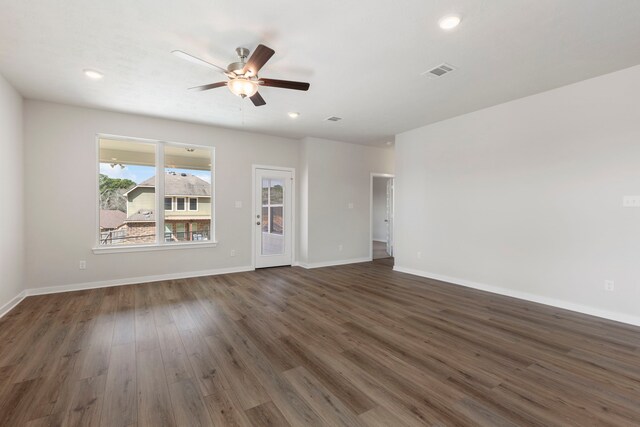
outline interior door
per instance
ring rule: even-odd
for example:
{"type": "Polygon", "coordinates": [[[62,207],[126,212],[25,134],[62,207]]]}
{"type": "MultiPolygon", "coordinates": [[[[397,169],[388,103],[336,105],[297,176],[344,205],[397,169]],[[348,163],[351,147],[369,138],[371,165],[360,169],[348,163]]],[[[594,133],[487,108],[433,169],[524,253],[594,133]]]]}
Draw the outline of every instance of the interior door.
{"type": "Polygon", "coordinates": [[[386,203],[387,207],[387,215],[386,213],[387,221],[386,220],[387,228],[387,246],[386,250],[389,256],[393,257],[393,224],[394,208],[393,210],[394,202],[393,198],[394,196],[394,179],[388,179],[387,182],[387,199],[386,203]]]}
{"type": "Polygon", "coordinates": [[[261,268],[288,265],[292,265],[292,184],[293,176],[291,171],[271,169],[255,169],[255,210],[254,215],[255,249],[255,268],[261,268]]]}

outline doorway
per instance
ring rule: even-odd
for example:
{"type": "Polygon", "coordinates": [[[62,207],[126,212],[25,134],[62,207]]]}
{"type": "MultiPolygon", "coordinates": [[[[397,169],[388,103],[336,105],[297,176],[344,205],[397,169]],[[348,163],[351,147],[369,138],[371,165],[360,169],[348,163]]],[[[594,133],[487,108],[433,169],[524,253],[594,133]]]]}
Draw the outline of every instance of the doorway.
{"type": "Polygon", "coordinates": [[[293,249],[293,187],[294,169],[284,168],[254,167],[254,213],[253,218],[254,264],[255,268],[259,268],[292,265],[293,249]]]}
{"type": "Polygon", "coordinates": [[[387,174],[374,174],[371,174],[371,212],[370,255],[371,259],[393,258],[393,242],[394,194],[394,176],[387,174]]]}

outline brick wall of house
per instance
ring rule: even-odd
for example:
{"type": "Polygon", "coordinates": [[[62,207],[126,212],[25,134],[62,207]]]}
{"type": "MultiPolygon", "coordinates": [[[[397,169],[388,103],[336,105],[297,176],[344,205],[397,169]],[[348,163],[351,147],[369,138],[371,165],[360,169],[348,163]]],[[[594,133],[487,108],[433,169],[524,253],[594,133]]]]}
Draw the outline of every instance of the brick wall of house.
{"type": "MultiPolygon", "coordinates": [[[[194,232],[192,229],[193,224],[197,224],[197,233],[202,234],[205,240],[211,239],[210,230],[210,220],[173,221],[168,219],[164,225],[171,230],[172,236],[172,240],[176,241],[181,240],[190,240],[194,232]],[[184,224],[184,235],[179,235],[177,231],[177,224],[184,224]]],[[[156,243],[155,234],[156,232],[155,223],[149,222],[128,222],[123,228],[126,232],[126,238],[122,242],[126,244],[156,243]]]]}
{"type": "Polygon", "coordinates": [[[124,241],[129,244],[151,243],[155,243],[156,239],[155,235],[156,231],[155,223],[143,222],[138,223],[127,223],[125,226],[127,234],[127,239],[124,241]]]}

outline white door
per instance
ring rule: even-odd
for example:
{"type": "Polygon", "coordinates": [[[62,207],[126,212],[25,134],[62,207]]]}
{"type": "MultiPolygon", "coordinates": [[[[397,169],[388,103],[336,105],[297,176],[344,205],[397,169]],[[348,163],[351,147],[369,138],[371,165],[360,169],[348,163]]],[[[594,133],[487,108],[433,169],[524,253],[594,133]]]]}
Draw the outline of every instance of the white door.
{"type": "Polygon", "coordinates": [[[293,175],[291,171],[256,168],[255,173],[255,208],[253,225],[255,233],[255,267],[257,268],[292,265],[292,185],[293,175]]]}
{"type": "Polygon", "coordinates": [[[386,220],[387,227],[387,247],[386,249],[388,254],[393,257],[393,221],[394,211],[393,207],[394,203],[393,196],[394,198],[394,179],[387,179],[387,222],[386,220]]]}

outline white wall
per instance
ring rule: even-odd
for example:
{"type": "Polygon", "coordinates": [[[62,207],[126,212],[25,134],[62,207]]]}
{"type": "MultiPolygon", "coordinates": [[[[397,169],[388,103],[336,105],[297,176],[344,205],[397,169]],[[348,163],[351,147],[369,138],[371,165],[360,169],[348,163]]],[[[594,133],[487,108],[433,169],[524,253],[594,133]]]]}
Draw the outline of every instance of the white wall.
{"type": "Polygon", "coordinates": [[[640,195],[640,66],[628,69],[444,121],[398,135],[396,139],[396,264],[399,268],[434,277],[439,277],[580,310],[635,323],[640,322],[640,209],[622,208],[623,195],[640,195]],[[614,293],[603,290],[606,279],[616,280],[614,293]]]}
{"type": "MultiPolygon", "coordinates": [[[[299,141],[283,138],[168,120],[27,100],[25,104],[26,196],[27,288],[36,288],[126,279],[154,275],[173,274],[251,266],[252,203],[251,164],[260,164],[298,168],[299,141]],[[179,249],[161,251],[94,255],[91,249],[95,246],[96,232],[96,147],[95,138],[97,133],[102,133],[214,146],[216,150],[215,194],[218,248],[179,249]],[[87,269],[81,271],[78,267],[80,260],[87,260],[87,269]],[[243,208],[234,208],[235,201],[242,201],[243,208]],[[231,249],[236,249],[237,256],[230,257],[231,249]]],[[[20,182],[21,173],[16,168],[15,175],[3,182],[20,182]]],[[[21,216],[12,211],[12,221],[21,216]]],[[[22,241],[16,237],[2,241],[22,241]]]]}
{"type": "Polygon", "coordinates": [[[387,222],[384,221],[387,219],[387,183],[390,178],[378,177],[373,177],[372,194],[372,236],[373,240],[387,242],[387,222]]]}
{"type": "Polygon", "coordinates": [[[315,266],[328,263],[369,258],[370,238],[370,174],[373,172],[393,174],[394,154],[392,150],[351,144],[316,138],[305,138],[302,142],[301,168],[306,174],[307,188],[300,190],[307,193],[303,208],[308,214],[306,227],[301,227],[300,261],[304,264],[315,266]],[[307,247],[303,246],[303,241],[307,241],[307,247]],[[349,203],[353,203],[353,208],[349,208],[349,203]]]}
{"type": "Polygon", "coordinates": [[[0,75],[0,199],[0,224],[2,224],[2,239],[0,239],[0,316],[12,304],[12,300],[23,290],[24,284],[23,271],[24,261],[24,236],[23,173],[24,169],[23,160],[23,100],[19,93],[0,75]]]}

